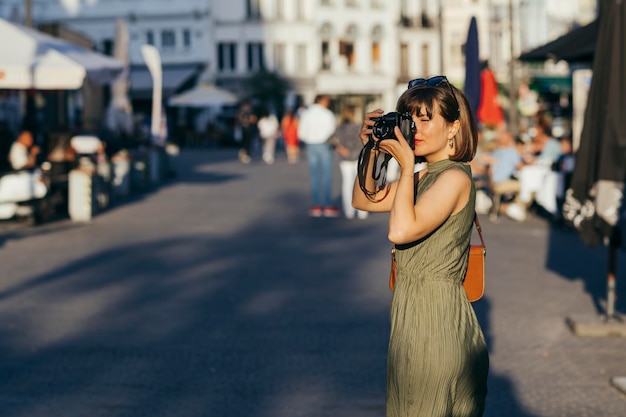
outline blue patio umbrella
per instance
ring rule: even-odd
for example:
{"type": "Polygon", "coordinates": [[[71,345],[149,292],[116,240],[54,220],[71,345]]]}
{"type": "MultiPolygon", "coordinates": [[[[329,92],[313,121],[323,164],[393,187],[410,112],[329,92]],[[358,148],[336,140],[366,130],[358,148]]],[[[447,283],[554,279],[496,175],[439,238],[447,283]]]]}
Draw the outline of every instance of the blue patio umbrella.
{"type": "Polygon", "coordinates": [[[468,31],[465,47],[465,79],[464,90],[476,118],[477,116],[477,112],[480,104],[481,92],[481,80],[480,76],[481,70],[481,65],[479,59],[479,49],[477,25],[476,17],[472,16],[468,31]]]}

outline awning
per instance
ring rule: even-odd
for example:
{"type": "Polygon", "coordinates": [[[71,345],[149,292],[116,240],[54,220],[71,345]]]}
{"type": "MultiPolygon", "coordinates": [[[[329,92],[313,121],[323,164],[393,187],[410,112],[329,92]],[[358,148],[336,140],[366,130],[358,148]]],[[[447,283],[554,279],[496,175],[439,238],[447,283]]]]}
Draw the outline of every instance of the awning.
{"type": "Polygon", "coordinates": [[[174,96],[169,99],[168,104],[175,107],[191,107],[200,108],[233,104],[237,103],[238,99],[236,95],[227,90],[215,86],[211,84],[201,84],[194,88],[174,96]]]}
{"type": "Polygon", "coordinates": [[[113,81],[122,73],[123,67],[122,62],[105,55],[92,51],[32,29],[0,19],[0,80],[0,88],[9,89],[25,89],[34,88],[42,90],[72,90],[80,88],[83,84],[85,77],[98,84],[107,84],[113,81]]]}
{"type": "Polygon", "coordinates": [[[519,60],[528,62],[537,61],[545,61],[549,59],[562,60],[569,62],[592,62],[596,45],[599,23],[597,19],[595,21],[585,26],[577,28],[566,34],[546,44],[524,53],[519,56],[519,60]]]}
{"type": "MultiPolygon", "coordinates": [[[[162,94],[164,98],[171,96],[175,93],[199,74],[203,68],[203,64],[188,64],[184,65],[163,65],[163,78],[162,82],[163,90],[162,94]]],[[[147,66],[137,66],[130,69],[130,96],[134,99],[147,99],[152,97],[153,81],[147,66]]]]}
{"type": "Polygon", "coordinates": [[[537,91],[544,92],[557,92],[572,91],[572,76],[544,76],[538,75],[531,78],[530,88],[537,91]]]}

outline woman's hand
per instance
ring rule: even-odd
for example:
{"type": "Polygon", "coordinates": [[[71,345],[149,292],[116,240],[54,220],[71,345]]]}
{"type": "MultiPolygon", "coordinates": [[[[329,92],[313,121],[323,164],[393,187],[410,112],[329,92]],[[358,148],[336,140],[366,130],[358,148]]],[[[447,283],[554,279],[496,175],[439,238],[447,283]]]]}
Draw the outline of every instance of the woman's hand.
{"type": "Polygon", "coordinates": [[[368,142],[371,137],[375,139],[372,133],[372,128],[376,122],[371,119],[380,117],[385,112],[381,109],[376,109],[375,111],[369,112],[364,115],[364,120],[360,131],[359,136],[364,146],[368,142]]]}
{"type": "Polygon", "coordinates": [[[414,171],[415,163],[415,157],[413,149],[409,145],[407,141],[402,134],[400,128],[396,126],[394,129],[394,133],[397,139],[387,139],[381,140],[375,139],[380,150],[390,154],[397,161],[401,168],[402,172],[412,176],[414,171]]]}

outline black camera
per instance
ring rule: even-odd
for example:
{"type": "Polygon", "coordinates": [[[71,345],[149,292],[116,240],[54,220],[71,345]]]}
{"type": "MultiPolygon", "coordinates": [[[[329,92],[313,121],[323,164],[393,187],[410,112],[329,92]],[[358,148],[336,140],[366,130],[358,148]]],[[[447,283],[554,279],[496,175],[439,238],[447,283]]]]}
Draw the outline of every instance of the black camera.
{"type": "Polygon", "coordinates": [[[375,122],[375,123],[372,129],[375,137],[380,140],[387,139],[399,139],[395,136],[394,127],[398,126],[409,145],[413,150],[415,145],[414,138],[416,130],[416,126],[410,113],[406,112],[402,114],[395,112],[391,112],[376,118],[372,118],[375,122]]]}

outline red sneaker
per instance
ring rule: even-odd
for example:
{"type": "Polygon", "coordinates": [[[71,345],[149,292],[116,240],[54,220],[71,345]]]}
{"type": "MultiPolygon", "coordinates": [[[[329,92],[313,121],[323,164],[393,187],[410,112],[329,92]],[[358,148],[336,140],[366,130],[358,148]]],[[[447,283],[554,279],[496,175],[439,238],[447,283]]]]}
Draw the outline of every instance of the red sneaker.
{"type": "Polygon", "coordinates": [[[314,217],[321,217],[323,213],[322,208],[319,206],[313,206],[309,211],[309,216],[314,217]]]}
{"type": "Polygon", "coordinates": [[[334,207],[325,207],[323,210],[323,216],[326,217],[339,217],[341,214],[340,210],[334,207]]]}

